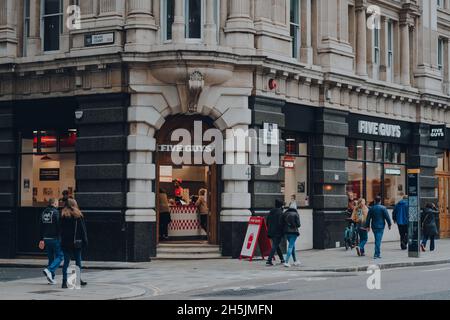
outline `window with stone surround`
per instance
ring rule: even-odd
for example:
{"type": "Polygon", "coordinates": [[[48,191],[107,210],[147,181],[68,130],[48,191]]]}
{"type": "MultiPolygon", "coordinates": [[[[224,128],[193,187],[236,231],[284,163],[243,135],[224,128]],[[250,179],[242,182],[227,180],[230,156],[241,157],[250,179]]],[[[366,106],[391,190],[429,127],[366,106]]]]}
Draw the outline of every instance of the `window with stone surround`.
{"type": "Polygon", "coordinates": [[[63,0],[42,0],[41,3],[41,30],[43,42],[43,50],[47,52],[48,51],[56,51],[60,49],[60,35],[62,34],[63,26],[63,0]]]}
{"type": "Polygon", "coordinates": [[[297,59],[299,58],[300,42],[300,13],[299,0],[290,0],[290,35],[292,39],[292,57],[297,59]]]}

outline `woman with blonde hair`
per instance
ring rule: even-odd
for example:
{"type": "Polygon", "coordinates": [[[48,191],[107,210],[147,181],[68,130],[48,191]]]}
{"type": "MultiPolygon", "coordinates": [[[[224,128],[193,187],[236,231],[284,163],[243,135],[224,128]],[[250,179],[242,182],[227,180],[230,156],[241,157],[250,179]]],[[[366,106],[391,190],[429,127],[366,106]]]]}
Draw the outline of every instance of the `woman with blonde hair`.
{"type": "Polygon", "coordinates": [[[200,214],[200,224],[203,230],[207,233],[207,220],[209,212],[206,199],[207,194],[207,190],[205,189],[200,189],[198,199],[195,204],[197,206],[199,214],[200,214]]]}
{"type": "Polygon", "coordinates": [[[351,218],[356,224],[360,240],[359,246],[356,247],[356,249],[358,256],[365,256],[365,246],[368,240],[368,232],[366,226],[366,222],[369,210],[366,204],[366,199],[362,198],[358,200],[358,201],[355,207],[351,218]]]}
{"type": "MultiPolygon", "coordinates": [[[[64,254],[63,279],[62,288],[67,288],[67,272],[72,256],[75,260],[77,265],[81,271],[82,266],[81,261],[82,249],[86,247],[88,243],[86,228],[83,215],[78,206],[77,202],[74,199],[68,198],[61,213],[61,246],[64,254]]],[[[80,279],[80,283],[83,287],[88,284],[80,279]]]]}

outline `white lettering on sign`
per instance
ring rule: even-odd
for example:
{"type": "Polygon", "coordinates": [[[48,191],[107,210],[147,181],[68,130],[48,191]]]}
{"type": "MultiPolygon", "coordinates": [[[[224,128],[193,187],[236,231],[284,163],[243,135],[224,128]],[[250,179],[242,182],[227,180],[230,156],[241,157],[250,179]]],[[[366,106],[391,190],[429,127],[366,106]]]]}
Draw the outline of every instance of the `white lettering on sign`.
{"type": "Polygon", "coordinates": [[[212,146],[192,145],[158,145],[158,150],[162,152],[205,152],[210,153],[214,150],[212,146]]]}
{"type": "Polygon", "coordinates": [[[442,128],[431,129],[431,134],[430,134],[432,138],[444,138],[445,136],[444,132],[442,128]]]}
{"type": "Polygon", "coordinates": [[[382,123],[372,122],[368,121],[364,121],[360,120],[358,124],[358,133],[372,135],[382,136],[386,137],[401,138],[401,126],[397,125],[393,125],[382,123]]]}

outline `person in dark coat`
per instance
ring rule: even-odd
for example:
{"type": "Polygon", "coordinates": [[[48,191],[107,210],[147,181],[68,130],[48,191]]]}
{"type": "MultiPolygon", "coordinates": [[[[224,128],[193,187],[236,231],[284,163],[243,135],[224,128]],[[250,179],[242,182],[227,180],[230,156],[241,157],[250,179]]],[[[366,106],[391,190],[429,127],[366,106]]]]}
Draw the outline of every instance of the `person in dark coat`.
{"type": "MultiPolygon", "coordinates": [[[[79,209],[77,202],[73,199],[68,198],[66,204],[61,213],[61,244],[64,254],[63,279],[62,288],[67,288],[67,272],[72,256],[75,260],[81,272],[82,266],[81,256],[82,254],[82,248],[87,247],[88,241],[86,228],[83,215],[79,209]]],[[[80,279],[80,283],[83,287],[88,284],[80,279]]]]}
{"type": "Polygon", "coordinates": [[[401,240],[401,250],[407,250],[408,240],[409,215],[409,207],[408,196],[404,196],[402,200],[398,202],[393,211],[392,217],[393,222],[398,225],[399,232],[401,240]]]}
{"type": "Polygon", "coordinates": [[[63,260],[63,253],[61,249],[60,236],[60,213],[58,209],[58,199],[50,199],[48,207],[41,213],[40,228],[40,238],[39,247],[41,250],[46,249],[48,258],[48,266],[42,271],[50,284],[56,284],[55,277],[55,273],[63,260]]]}
{"type": "Polygon", "coordinates": [[[421,250],[425,253],[428,239],[430,239],[430,251],[435,251],[435,238],[438,234],[437,226],[436,224],[435,215],[437,212],[436,208],[433,203],[428,203],[423,211],[422,224],[423,239],[421,245],[421,250]]]}
{"type": "Polygon", "coordinates": [[[288,248],[284,265],[286,267],[290,267],[289,260],[292,255],[294,261],[294,265],[298,266],[300,263],[297,259],[295,252],[295,245],[296,241],[300,234],[299,229],[301,225],[300,222],[300,218],[297,210],[293,208],[289,208],[283,212],[281,221],[282,223],[284,234],[287,238],[288,242],[288,248]]]}
{"type": "Polygon", "coordinates": [[[283,238],[283,231],[281,221],[281,217],[283,213],[283,202],[277,199],[275,202],[275,208],[272,209],[267,217],[268,235],[272,242],[272,249],[267,260],[266,265],[273,266],[273,261],[275,253],[277,253],[282,263],[284,263],[283,253],[280,248],[280,244],[283,238]]]}

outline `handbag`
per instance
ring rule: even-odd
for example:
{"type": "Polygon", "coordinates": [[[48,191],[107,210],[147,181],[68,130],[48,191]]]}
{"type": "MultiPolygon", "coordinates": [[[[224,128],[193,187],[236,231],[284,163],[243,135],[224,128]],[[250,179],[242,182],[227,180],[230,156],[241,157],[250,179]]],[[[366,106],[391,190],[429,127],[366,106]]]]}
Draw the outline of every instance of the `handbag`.
{"type": "Polygon", "coordinates": [[[75,229],[74,238],[73,243],[74,241],[74,248],[77,249],[81,249],[83,245],[83,241],[81,240],[76,239],[77,234],[77,230],[78,220],[76,220],[75,225],[75,229]]]}

